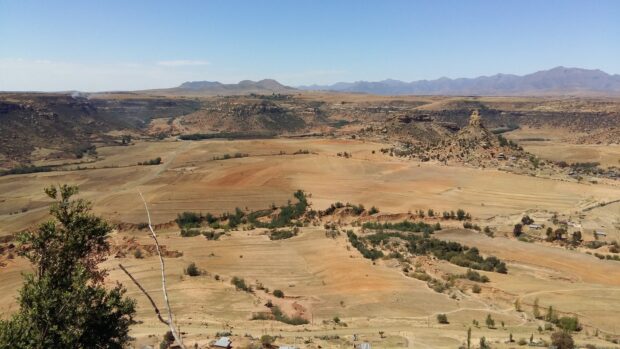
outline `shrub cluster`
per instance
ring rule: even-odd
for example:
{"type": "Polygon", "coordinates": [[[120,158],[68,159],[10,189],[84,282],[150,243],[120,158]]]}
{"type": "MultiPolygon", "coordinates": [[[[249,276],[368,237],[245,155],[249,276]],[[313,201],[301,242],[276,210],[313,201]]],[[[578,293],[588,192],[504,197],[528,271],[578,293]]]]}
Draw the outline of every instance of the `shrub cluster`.
{"type": "MultiPolygon", "coordinates": [[[[406,241],[409,252],[416,255],[424,255],[431,254],[438,258],[460,266],[478,270],[493,271],[501,273],[507,273],[506,264],[493,255],[485,258],[481,256],[478,249],[474,247],[470,248],[462,245],[456,242],[448,242],[427,236],[423,236],[415,234],[392,233],[378,232],[365,238],[374,246],[385,243],[391,238],[399,238],[406,241]]],[[[366,248],[361,240],[358,243],[366,248]]]]}
{"type": "Polygon", "coordinates": [[[516,143],[511,140],[509,140],[504,137],[500,135],[498,135],[498,140],[501,147],[509,147],[515,149],[520,149],[520,148],[517,143],[516,143]]]}
{"type": "Polygon", "coordinates": [[[618,255],[611,255],[607,254],[607,255],[596,253],[593,255],[602,260],[609,260],[620,261],[620,256],[618,255]]]}
{"type": "MultiPolygon", "coordinates": [[[[239,208],[235,208],[234,214],[228,212],[216,217],[209,213],[205,214],[187,211],[178,214],[175,221],[182,230],[182,236],[194,236],[200,233],[190,230],[193,228],[198,228],[205,222],[210,226],[215,229],[222,227],[235,228],[241,224],[250,223],[256,227],[273,229],[291,225],[293,219],[297,219],[303,216],[309,205],[306,198],[306,194],[299,189],[293,196],[299,201],[294,204],[290,203],[280,208],[279,214],[273,217],[271,222],[265,223],[258,220],[260,218],[272,214],[276,208],[254,211],[247,214],[239,208]],[[221,224],[227,221],[227,226],[221,224]]],[[[210,240],[215,240],[220,237],[213,233],[202,233],[210,240]]],[[[300,223],[295,223],[295,225],[300,225],[300,223]]]]}
{"type": "Polygon", "coordinates": [[[437,230],[441,230],[441,225],[438,223],[432,225],[422,222],[412,222],[406,220],[396,223],[390,223],[368,222],[365,223],[361,226],[366,229],[379,230],[394,230],[408,232],[421,232],[430,234],[437,230]]]}
{"type": "Polygon", "coordinates": [[[10,175],[17,174],[25,174],[43,172],[48,172],[52,171],[52,168],[47,166],[37,166],[31,165],[29,166],[21,166],[6,170],[2,171],[0,171],[0,176],[10,175]]]}
{"type": "Polygon", "coordinates": [[[288,324],[298,326],[296,325],[300,325],[309,324],[308,320],[305,319],[301,317],[297,316],[290,317],[283,313],[279,307],[275,306],[271,307],[271,311],[273,315],[275,320],[281,322],[288,324]]]}
{"type": "Polygon", "coordinates": [[[571,169],[576,172],[590,174],[598,174],[603,172],[603,170],[599,167],[600,163],[598,162],[576,162],[578,163],[574,163],[570,164],[571,169]]]}
{"type": "Polygon", "coordinates": [[[273,229],[291,225],[293,219],[298,219],[303,216],[309,206],[306,195],[302,190],[299,190],[294,193],[294,197],[297,199],[297,203],[293,204],[289,202],[287,205],[280,207],[280,213],[272,218],[271,222],[267,223],[261,222],[256,219],[260,218],[269,214],[273,211],[265,210],[257,211],[253,212],[248,215],[248,221],[257,227],[273,229]]]}
{"type": "Polygon", "coordinates": [[[162,161],[161,157],[159,157],[146,161],[142,162],[138,162],[138,165],[146,165],[144,166],[153,165],[158,165],[162,163],[162,161]]]}
{"type": "Polygon", "coordinates": [[[565,331],[573,332],[575,331],[579,331],[583,328],[582,327],[577,317],[569,317],[565,316],[558,319],[556,324],[557,326],[565,331]]]}
{"type": "MultiPolygon", "coordinates": [[[[336,210],[337,209],[346,208],[347,210],[346,211],[351,213],[354,215],[361,215],[365,210],[364,206],[361,204],[357,205],[349,203],[344,204],[341,202],[336,202],[331,204],[328,208],[323,211],[319,212],[320,216],[324,216],[333,214],[336,210]]],[[[375,212],[371,214],[373,214],[378,212],[378,210],[375,212]]]]}
{"type": "Polygon", "coordinates": [[[468,269],[466,273],[462,275],[459,277],[467,279],[471,281],[484,283],[489,282],[489,278],[485,275],[481,275],[481,274],[471,269],[468,269]]]}
{"type": "Polygon", "coordinates": [[[226,160],[236,158],[240,158],[249,157],[249,155],[250,154],[237,152],[232,155],[230,154],[225,154],[221,156],[215,156],[214,155],[213,160],[226,160]]]}
{"type": "Polygon", "coordinates": [[[463,223],[463,227],[466,229],[472,229],[477,231],[481,231],[482,230],[481,227],[476,224],[474,224],[468,221],[466,221],[463,223]]]}
{"type": "Polygon", "coordinates": [[[443,324],[447,324],[449,323],[446,314],[439,314],[438,313],[437,318],[438,323],[443,324]]]}
{"type": "Polygon", "coordinates": [[[201,271],[198,268],[194,262],[193,262],[189,264],[185,270],[185,274],[192,277],[199,276],[201,275],[201,271]]]}
{"type": "Polygon", "coordinates": [[[252,288],[246,284],[244,279],[234,276],[231,280],[231,284],[233,284],[237,290],[242,290],[248,292],[252,292],[252,288]]]}
{"type": "Polygon", "coordinates": [[[269,236],[270,240],[278,240],[287,239],[297,235],[297,229],[299,228],[296,228],[292,230],[277,230],[271,231],[269,236]]]}
{"type": "Polygon", "coordinates": [[[471,214],[468,213],[462,209],[458,209],[455,213],[455,211],[444,211],[442,214],[443,219],[447,219],[446,220],[450,219],[455,220],[453,219],[463,220],[467,220],[471,219],[471,214]]]}
{"type": "Polygon", "coordinates": [[[208,240],[218,240],[220,236],[224,234],[220,232],[220,233],[213,231],[205,231],[201,234],[208,240]]]}
{"type": "Polygon", "coordinates": [[[187,211],[177,215],[177,217],[175,221],[179,227],[183,229],[199,227],[203,219],[202,215],[194,212],[187,212],[187,211]]]}
{"type": "Polygon", "coordinates": [[[84,143],[82,144],[76,145],[73,150],[75,156],[79,159],[83,158],[84,154],[89,154],[87,155],[93,156],[97,155],[96,146],[92,144],[88,143],[84,143]]]}
{"type": "Polygon", "coordinates": [[[230,228],[234,228],[238,226],[239,224],[243,223],[243,218],[245,214],[241,209],[237,207],[234,214],[226,213],[220,217],[224,220],[228,220],[228,225],[230,228]]]}
{"type": "Polygon", "coordinates": [[[192,237],[200,235],[202,233],[197,229],[181,229],[181,231],[180,233],[181,237],[192,237]]]}
{"type": "Polygon", "coordinates": [[[356,234],[352,231],[347,231],[347,235],[353,247],[354,247],[362,254],[364,258],[375,260],[383,257],[383,252],[379,250],[375,249],[368,249],[362,240],[360,240],[356,234]]]}

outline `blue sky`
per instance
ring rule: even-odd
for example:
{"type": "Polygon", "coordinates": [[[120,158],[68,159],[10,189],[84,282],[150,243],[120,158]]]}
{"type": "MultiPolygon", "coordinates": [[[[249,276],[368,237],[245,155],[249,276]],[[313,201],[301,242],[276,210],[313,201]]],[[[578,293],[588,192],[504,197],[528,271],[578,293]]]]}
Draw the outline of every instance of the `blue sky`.
{"type": "Polygon", "coordinates": [[[609,73],[620,73],[620,1],[611,0],[565,1],[542,0],[450,1],[363,1],[303,1],[285,0],[223,1],[58,1],[0,0],[0,90],[82,90],[86,91],[170,87],[188,80],[216,80],[230,83],[245,79],[274,78],[289,85],[334,83],[340,81],[398,79],[408,81],[444,77],[471,77],[501,73],[525,74],[561,65],[565,66],[601,69],[609,73]]]}

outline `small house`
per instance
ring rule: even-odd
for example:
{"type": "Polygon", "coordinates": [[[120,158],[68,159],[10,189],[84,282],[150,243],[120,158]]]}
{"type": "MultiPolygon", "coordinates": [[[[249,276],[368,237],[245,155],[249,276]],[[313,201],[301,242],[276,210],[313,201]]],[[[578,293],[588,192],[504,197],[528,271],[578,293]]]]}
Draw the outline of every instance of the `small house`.
{"type": "Polygon", "coordinates": [[[595,230],[594,233],[595,236],[600,237],[605,237],[608,235],[603,231],[599,230],[595,230]]]}
{"type": "Polygon", "coordinates": [[[371,349],[371,347],[370,343],[364,342],[363,343],[357,344],[355,345],[355,349],[371,349]]]}
{"type": "Polygon", "coordinates": [[[529,228],[532,229],[538,230],[543,228],[543,226],[539,224],[531,224],[530,223],[529,228]]]}
{"type": "Polygon", "coordinates": [[[284,346],[279,346],[279,349],[298,349],[298,348],[294,346],[290,346],[286,345],[284,346]]]}
{"type": "Polygon", "coordinates": [[[214,342],[212,346],[216,348],[224,348],[228,349],[232,348],[232,344],[231,340],[227,337],[221,337],[214,342]]]}

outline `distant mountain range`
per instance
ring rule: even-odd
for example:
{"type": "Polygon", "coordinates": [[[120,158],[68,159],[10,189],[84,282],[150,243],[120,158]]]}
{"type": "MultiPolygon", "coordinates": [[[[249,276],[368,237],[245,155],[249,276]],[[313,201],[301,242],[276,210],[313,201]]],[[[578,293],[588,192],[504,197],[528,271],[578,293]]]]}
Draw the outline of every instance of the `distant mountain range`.
{"type": "Polygon", "coordinates": [[[289,93],[299,92],[298,90],[281,84],[275,80],[271,79],[264,79],[259,81],[243,80],[236,84],[226,84],[215,81],[196,81],[186,82],[175,88],[156,90],[151,91],[164,92],[168,94],[189,95],[200,95],[204,96],[219,95],[244,95],[252,93],[260,94],[285,93],[289,93]]]}
{"type": "Polygon", "coordinates": [[[611,75],[599,70],[592,70],[576,68],[558,67],[521,76],[508,74],[499,74],[474,78],[460,78],[456,79],[442,78],[434,80],[425,80],[406,82],[391,79],[375,82],[362,81],[352,82],[341,82],[331,85],[321,85],[299,86],[300,90],[315,90],[373,94],[384,95],[480,95],[491,96],[508,95],[512,96],[525,95],[620,95],[620,75],[611,75]]]}
{"type": "Polygon", "coordinates": [[[509,74],[499,74],[474,78],[462,78],[452,79],[443,77],[435,80],[423,80],[408,82],[390,79],[374,82],[365,81],[349,82],[341,82],[330,85],[318,85],[300,86],[296,88],[283,85],[272,79],[266,79],[258,81],[244,80],[236,84],[226,84],[215,81],[196,81],[186,82],[174,88],[152,90],[148,91],[176,95],[205,96],[226,95],[267,94],[277,93],[286,94],[298,93],[302,90],[313,91],[327,91],[349,93],[362,93],[382,95],[433,95],[522,96],[593,95],[620,96],[620,75],[611,75],[599,70],[593,70],[577,68],[556,67],[552,69],[521,76],[509,74]]]}

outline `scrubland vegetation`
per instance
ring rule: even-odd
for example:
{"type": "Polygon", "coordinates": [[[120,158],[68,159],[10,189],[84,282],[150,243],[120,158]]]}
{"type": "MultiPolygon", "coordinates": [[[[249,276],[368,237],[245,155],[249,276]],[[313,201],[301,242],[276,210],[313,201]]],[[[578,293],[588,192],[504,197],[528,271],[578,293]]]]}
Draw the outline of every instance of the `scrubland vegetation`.
{"type": "Polygon", "coordinates": [[[379,232],[364,236],[362,239],[350,230],[347,234],[352,245],[361,252],[365,258],[374,259],[380,258],[384,256],[383,252],[378,248],[381,246],[387,246],[389,242],[395,239],[402,241],[408,252],[414,255],[425,255],[430,254],[438,258],[460,266],[478,270],[493,271],[500,273],[508,273],[506,264],[494,256],[483,257],[477,248],[464,246],[455,242],[448,242],[430,237],[431,231],[426,231],[423,235],[415,234],[408,234],[392,232],[379,232]],[[373,246],[369,249],[367,245],[373,246]]]}
{"type": "Polygon", "coordinates": [[[138,165],[145,165],[143,166],[152,165],[158,165],[162,163],[162,161],[161,157],[159,157],[143,162],[139,162],[138,165]]]}

